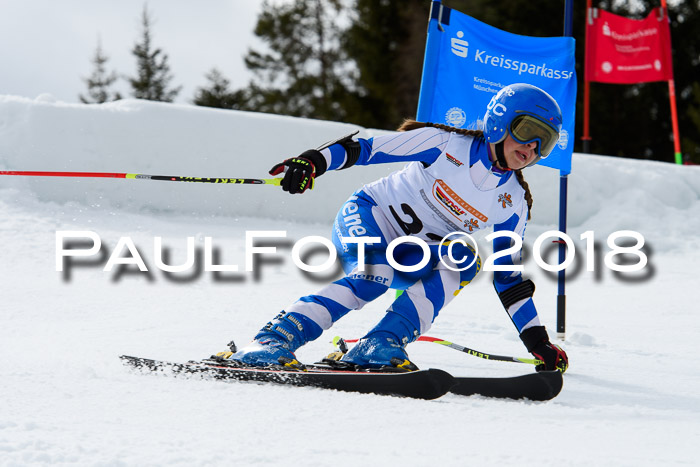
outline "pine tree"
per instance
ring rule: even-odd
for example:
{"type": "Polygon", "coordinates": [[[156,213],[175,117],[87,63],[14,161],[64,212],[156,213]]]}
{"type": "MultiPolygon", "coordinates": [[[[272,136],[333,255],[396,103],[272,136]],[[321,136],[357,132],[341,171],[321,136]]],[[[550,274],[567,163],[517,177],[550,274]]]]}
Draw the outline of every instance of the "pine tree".
{"type": "Polygon", "coordinates": [[[422,0],[385,1],[381,2],[374,0],[355,0],[351,26],[344,32],[343,41],[344,50],[353,61],[358,71],[355,84],[360,90],[360,105],[354,109],[358,123],[374,128],[395,129],[404,118],[415,117],[419,91],[429,3],[422,0]]]}
{"type": "Polygon", "coordinates": [[[688,103],[687,118],[689,122],[688,126],[689,130],[685,134],[681,133],[681,136],[686,156],[689,162],[696,164],[700,164],[700,141],[695,139],[696,135],[700,132],[700,83],[693,82],[691,91],[692,101],[688,103]],[[691,132],[691,136],[687,135],[691,132]]]}
{"type": "Polygon", "coordinates": [[[131,53],[137,58],[137,76],[129,79],[132,90],[132,96],[136,98],[157,101],[172,102],[180,91],[182,86],[170,89],[168,87],[173,78],[168,63],[168,55],[159,48],[153,48],[151,31],[152,27],[152,20],[145,4],[144,6],[141,19],[142,30],[140,42],[135,43],[131,53]]]}
{"type": "Polygon", "coordinates": [[[197,89],[193,102],[195,105],[226,109],[241,109],[242,91],[232,92],[230,89],[230,81],[224,77],[218,69],[214,68],[205,76],[209,83],[209,87],[201,87],[197,89]]]}
{"type": "Polygon", "coordinates": [[[111,93],[110,88],[117,79],[119,75],[115,72],[108,73],[106,69],[106,64],[109,59],[103,52],[100,39],[98,38],[97,47],[91,61],[94,66],[92,74],[87,78],[82,78],[88,87],[87,96],[79,95],[79,98],[82,103],[102,103],[121,99],[121,95],[117,92],[111,93]]]}
{"type": "Polygon", "coordinates": [[[346,118],[345,101],[353,94],[349,91],[352,82],[346,59],[340,46],[340,34],[342,30],[338,25],[338,16],[344,11],[340,0],[293,0],[283,4],[273,4],[265,0],[254,33],[268,44],[269,52],[249,51],[245,59],[246,66],[255,73],[256,79],[245,89],[238,92],[246,96],[245,109],[266,112],[323,119],[342,120],[346,118]]]}
{"type": "Polygon", "coordinates": [[[682,151],[692,162],[700,164],[700,38],[697,33],[697,26],[700,21],[700,3],[696,2],[673,2],[669,7],[669,16],[671,23],[672,44],[674,61],[674,76],[678,108],[679,126],[682,142],[682,151]]]}

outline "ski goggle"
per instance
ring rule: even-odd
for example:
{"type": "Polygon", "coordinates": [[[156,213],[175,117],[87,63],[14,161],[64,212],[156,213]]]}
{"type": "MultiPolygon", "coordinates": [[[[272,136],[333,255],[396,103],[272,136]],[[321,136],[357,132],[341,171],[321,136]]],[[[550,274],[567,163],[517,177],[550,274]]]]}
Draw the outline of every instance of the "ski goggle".
{"type": "Polygon", "coordinates": [[[519,115],[511,121],[510,132],[513,138],[519,143],[525,144],[539,139],[538,152],[541,158],[546,158],[551,152],[557,143],[559,138],[559,134],[557,130],[538,119],[529,115],[519,115]]]}

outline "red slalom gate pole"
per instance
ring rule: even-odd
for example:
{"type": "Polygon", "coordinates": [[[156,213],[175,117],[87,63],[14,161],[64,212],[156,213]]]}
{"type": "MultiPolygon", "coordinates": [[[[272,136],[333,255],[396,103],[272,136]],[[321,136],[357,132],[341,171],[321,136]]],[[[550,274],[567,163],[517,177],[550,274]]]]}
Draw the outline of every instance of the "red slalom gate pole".
{"type": "Polygon", "coordinates": [[[114,178],[126,178],[127,174],[125,173],[112,173],[90,172],[63,172],[41,171],[0,171],[0,175],[30,176],[66,177],[91,177],[114,178]]]}

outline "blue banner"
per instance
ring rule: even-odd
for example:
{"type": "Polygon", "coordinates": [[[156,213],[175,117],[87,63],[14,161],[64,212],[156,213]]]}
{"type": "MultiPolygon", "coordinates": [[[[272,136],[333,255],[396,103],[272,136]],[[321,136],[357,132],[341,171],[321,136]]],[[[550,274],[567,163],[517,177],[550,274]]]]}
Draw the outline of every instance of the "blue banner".
{"type": "Polygon", "coordinates": [[[563,114],[563,129],[558,144],[548,158],[540,160],[539,164],[559,169],[564,174],[570,173],[575,119],[576,85],[574,39],[570,37],[551,37],[543,38],[518,35],[502,31],[434,1],[432,5],[417,116],[418,121],[442,123],[456,127],[479,129],[488,103],[493,95],[506,85],[520,82],[532,84],[546,90],[559,104],[563,114]]]}

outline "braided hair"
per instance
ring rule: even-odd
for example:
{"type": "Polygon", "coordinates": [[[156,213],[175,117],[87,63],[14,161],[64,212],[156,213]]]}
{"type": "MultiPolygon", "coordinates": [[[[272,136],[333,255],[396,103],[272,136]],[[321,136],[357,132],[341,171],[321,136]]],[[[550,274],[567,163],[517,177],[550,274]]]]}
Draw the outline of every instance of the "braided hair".
{"type": "MultiPolygon", "coordinates": [[[[407,131],[427,127],[433,127],[444,131],[451,132],[466,136],[479,137],[483,138],[483,131],[452,127],[448,125],[426,122],[421,122],[411,119],[405,119],[403,123],[399,127],[396,131],[407,131]]],[[[529,185],[525,180],[521,170],[512,170],[515,173],[516,179],[525,192],[525,198],[528,208],[528,216],[527,220],[531,219],[531,212],[533,200],[529,185]]]]}

